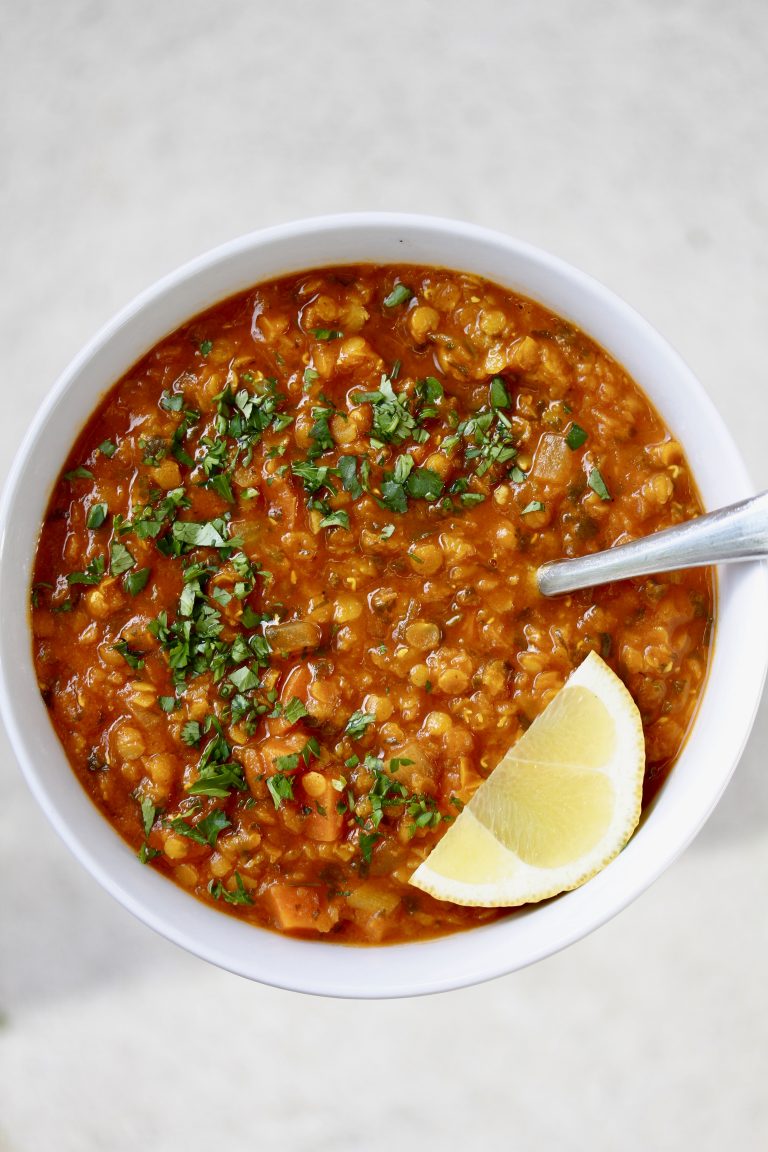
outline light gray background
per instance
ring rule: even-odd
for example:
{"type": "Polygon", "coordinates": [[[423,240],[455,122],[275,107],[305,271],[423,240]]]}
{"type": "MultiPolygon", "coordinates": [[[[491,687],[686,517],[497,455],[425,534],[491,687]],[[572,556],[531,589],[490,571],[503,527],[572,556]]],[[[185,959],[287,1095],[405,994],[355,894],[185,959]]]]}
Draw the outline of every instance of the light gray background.
{"type": "MultiPolygon", "coordinates": [[[[95,329],[138,290],[191,256],[242,232],[299,216],[348,209],[417,210],[478,221],[542,245],[604,280],[656,325],[688,360],[728,422],[759,488],[768,487],[765,332],[768,290],[768,7],[763,0],[538,0],[202,3],[197,0],[1,0],[0,240],[3,427],[0,465],[5,475],[16,444],[52,380],[95,329]]],[[[768,1141],[767,1040],[768,710],[765,705],[729,793],[693,847],[643,899],[591,938],[534,968],[479,988],[422,1000],[372,1004],[321,1001],[255,986],[206,966],[153,935],[110,900],[70,857],[35,808],[4,739],[0,748],[0,1149],[4,1152],[173,1152],[414,1148],[546,1150],[758,1150],[768,1141]]]]}

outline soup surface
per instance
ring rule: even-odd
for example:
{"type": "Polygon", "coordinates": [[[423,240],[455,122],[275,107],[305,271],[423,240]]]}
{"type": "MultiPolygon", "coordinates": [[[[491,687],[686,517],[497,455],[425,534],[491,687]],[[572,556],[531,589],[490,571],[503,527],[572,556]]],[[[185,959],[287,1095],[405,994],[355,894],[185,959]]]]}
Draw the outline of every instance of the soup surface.
{"type": "Polygon", "coordinates": [[[108,392],[81,435],[55,488],[40,537],[32,590],[34,655],[40,688],[72,767],[89,795],[141,858],[207,902],[266,928],[355,943],[396,942],[437,935],[491,920],[504,912],[443,904],[409,886],[408,879],[479,784],[591,649],[596,649],[624,680],[642,712],[647,751],[646,799],[680,751],[706,674],[713,596],[710,574],[700,571],[625,582],[549,601],[538,594],[534,572],[543,561],[590,552],[691,518],[701,511],[681,449],[624,370],[585,335],[541,307],[473,276],[414,266],[359,266],[308,272],[259,286],[218,305],[163,340],[108,392]]]}

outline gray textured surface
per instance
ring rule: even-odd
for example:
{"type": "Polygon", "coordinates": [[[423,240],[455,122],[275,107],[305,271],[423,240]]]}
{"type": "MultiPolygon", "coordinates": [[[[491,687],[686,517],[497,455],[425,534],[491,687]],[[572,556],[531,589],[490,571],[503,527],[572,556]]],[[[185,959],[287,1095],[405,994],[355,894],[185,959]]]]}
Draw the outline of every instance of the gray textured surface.
{"type": "MultiPolygon", "coordinates": [[[[235,3],[2,0],[0,233],[4,419],[1,474],[37,404],[71,354],[131,295],[183,260],[243,231],[299,216],[355,208],[420,210],[483,222],[549,248],[601,278],[645,314],[683,353],[726,418],[759,488],[768,488],[765,319],[768,308],[768,9],[763,1],[657,0],[418,2],[235,3]]],[[[173,1152],[416,1147],[579,1151],[763,1149],[767,1143],[768,775],[764,769],[768,711],[765,704],[734,782],[695,846],[641,900],[598,934],[533,969],[476,989],[419,1001],[371,1005],[314,1000],[249,985],[186,956],[132,920],[72,860],[32,804],[3,736],[0,746],[0,1008],[0,1151],[5,1152],[173,1152]]]]}

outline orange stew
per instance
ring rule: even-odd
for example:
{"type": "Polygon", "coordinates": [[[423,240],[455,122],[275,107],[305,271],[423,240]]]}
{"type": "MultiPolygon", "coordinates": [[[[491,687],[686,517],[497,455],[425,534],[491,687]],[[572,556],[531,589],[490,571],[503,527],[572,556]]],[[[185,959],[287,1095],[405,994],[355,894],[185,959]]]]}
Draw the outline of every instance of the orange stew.
{"type": "Polygon", "coordinates": [[[492,920],[504,912],[441,904],[407,882],[474,790],[592,648],[625,680],[641,711],[647,746],[647,794],[656,787],[681,749],[705,677],[714,597],[710,574],[699,571],[625,582],[549,601],[538,595],[533,572],[543,561],[597,550],[696,516],[701,510],[680,446],[624,371],[581,332],[536,304],[473,276],[415,266],[360,266],[312,271],[264,284],[217,305],[160,342],[107,393],[76,443],[51,498],[37,552],[33,591],[34,656],[40,688],[68,757],[85,790],[141,859],[208,903],[266,928],[353,943],[398,942],[437,935],[492,920]]]}

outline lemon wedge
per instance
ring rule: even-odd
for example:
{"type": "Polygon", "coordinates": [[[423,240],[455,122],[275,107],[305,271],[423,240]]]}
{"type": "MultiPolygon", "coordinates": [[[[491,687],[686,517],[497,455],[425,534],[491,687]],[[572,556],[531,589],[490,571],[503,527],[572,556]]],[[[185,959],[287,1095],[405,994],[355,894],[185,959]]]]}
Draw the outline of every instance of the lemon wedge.
{"type": "Polygon", "coordinates": [[[640,816],[645,757],[643,732],[638,709],[624,684],[599,656],[591,652],[539,717],[501,760],[409,881],[439,899],[470,906],[515,906],[539,901],[582,885],[620,853],[636,827],[640,816]]]}

